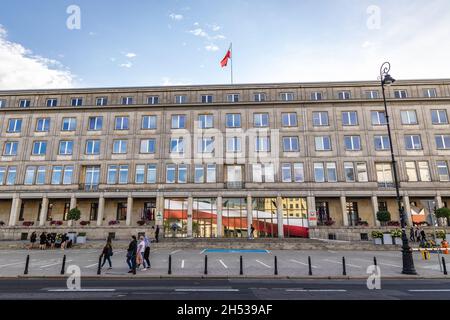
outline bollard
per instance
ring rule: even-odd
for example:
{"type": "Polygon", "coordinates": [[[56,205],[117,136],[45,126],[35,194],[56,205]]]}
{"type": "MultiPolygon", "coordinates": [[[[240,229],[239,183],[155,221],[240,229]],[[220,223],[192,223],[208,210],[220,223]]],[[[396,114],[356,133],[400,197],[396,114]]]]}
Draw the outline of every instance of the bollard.
{"type": "Polygon", "coordinates": [[[63,258],[61,271],[61,275],[64,275],[65,273],[65,267],[66,259],[66,255],[64,255],[63,258]]]}
{"type": "Polygon", "coordinates": [[[445,259],[446,258],[442,257],[443,271],[444,275],[447,275],[448,274],[447,271],[445,260],[445,259]]]}
{"type": "Polygon", "coordinates": [[[377,265],[377,261],[376,257],[373,258],[374,264],[376,267],[377,265]]]}
{"type": "Polygon", "coordinates": [[[172,262],[171,255],[169,255],[168,266],[168,274],[171,275],[172,273],[172,262]]]}
{"type": "Polygon", "coordinates": [[[207,267],[208,262],[207,255],[205,255],[205,258],[204,265],[205,263],[204,268],[204,274],[206,275],[208,274],[207,267]]]}
{"type": "Polygon", "coordinates": [[[275,256],[274,259],[274,275],[278,275],[278,269],[277,260],[277,256],[275,256]]]}
{"type": "Polygon", "coordinates": [[[312,275],[312,271],[311,258],[312,257],[308,256],[308,261],[309,273],[307,273],[311,276],[312,275]]]}
{"type": "Polygon", "coordinates": [[[99,257],[98,265],[97,274],[98,275],[102,274],[101,273],[101,265],[102,253],[99,257]]]}
{"type": "Polygon", "coordinates": [[[346,270],[345,257],[342,257],[343,270],[343,274],[344,276],[347,275],[346,270]]]}
{"type": "Polygon", "coordinates": [[[244,257],[240,256],[240,275],[243,275],[243,258],[244,257]]]}
{"type": "Polygon", "coordinates": [[[27,275],[28,273],[29,263],[30,257],[31,256],[27,255],[25,268],[24,273],[24,275],[27,275]]]}

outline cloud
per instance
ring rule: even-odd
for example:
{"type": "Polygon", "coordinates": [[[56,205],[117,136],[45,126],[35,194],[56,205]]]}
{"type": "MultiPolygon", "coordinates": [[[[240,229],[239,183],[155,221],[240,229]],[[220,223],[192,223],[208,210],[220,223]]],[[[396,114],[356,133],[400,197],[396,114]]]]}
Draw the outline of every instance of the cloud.
{"type": "Polygon", "coordinates": [[[128,58],[134,58],[138,55],[137,54],[130,52],[128,53],[127,53],[124,55],[128,58]]]}
{"type": "Polygon", "coordinates": [[[179,14],[172,13],[168,16],[173,20],[179,21],[183,19],[183,15],[179,14]]]}
{"type": "Polygon", "coordinates": [[[27,49],[20,44],[12,42],[7,40],[7,30],[0,24],[0,90],[17,89],[67,88],[73,87],[75,79],[74,75],[58,61],[39,56],[33,54],[31,50],[27,49]]]}
{"type": "Polygon", "coordinates": [[[119,66],[123,68],[130,68],[134,65],[132,63],[128,61],[128,62],[120,64],[119,66]]]}
{"type": "Polygon", "coordinates": [[[213,44],[208,44],[210,45],[206,45],[205,48],[208,51],[214,52],[219,50],[219,47],[217,45],[213,44]]]}
{"type": "Polygon", "coordinates": [[[202,37],[208,37],[208,34],[201,28],[197,28],[192,30],[188,31],[195,36],[202,37]]]}
{"type": "Polygon", "coordinates": [[[210,28],[211,28],[211,30],[215,32],[219,31],[222,27],[216,24],[211,24],[213,25],[208,24],[207,26],[210,28]]]}
{"type": "Polygon", "coordinates": [[[192,82],[186,81],[175,81],[173,80],[169,77],[163,77],[162,80],[162,85],[165,86],[185,85],[190,85],[191,83],[192,82]]]}

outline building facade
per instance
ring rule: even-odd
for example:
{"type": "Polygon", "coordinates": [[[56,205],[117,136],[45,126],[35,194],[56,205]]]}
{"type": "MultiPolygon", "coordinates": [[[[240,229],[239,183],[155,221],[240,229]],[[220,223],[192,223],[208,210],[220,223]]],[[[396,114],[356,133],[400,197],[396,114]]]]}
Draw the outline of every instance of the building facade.
{"type": "MultiPolygon", "coordinates": [[[[31,226],[44,228],[59,225],[71,227],[66,215],[73,208],[79,208],[82,216],[77,223],[106,231],[116,228],[149,228],[159,224],[165,237],[247,237],[253,225],[255,237],[307,237],[309,229],[324,226],[380,226],[375,213],[388,209],[392,221],[399,221],[394,188],[385,113],[379,82],[338,82],[333,83],[305,83],[195,86],[7,91],[0,91],[0,219],[4,229],[31,226]]],[[[437,207],[446,206],[450,199],[449,163],[450,159],[450,80],[409,80],[397,82],[387,90],[388,106],[404,206],[409,223],[426,221],[431,199],[437,207]]]]}

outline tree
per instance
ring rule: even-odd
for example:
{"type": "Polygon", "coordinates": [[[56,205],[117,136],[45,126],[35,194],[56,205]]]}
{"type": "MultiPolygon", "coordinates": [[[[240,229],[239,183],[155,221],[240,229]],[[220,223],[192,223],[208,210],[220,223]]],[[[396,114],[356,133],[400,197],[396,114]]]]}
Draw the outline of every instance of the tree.
{"type": "Polygon", "coordinates": [[[381,211],[378,211],[377,214],[377,220],[381,222],[382,225],[386,225],[387,222],[391,221],[391,215],[389,211],[385,210],[381,211]]]}
{"type": "Polygon", "coordinates": [[[77,208],[72,208],[68,213],[68,217],[67,215],[68,220],[77,221],[80,219],[81,215],[81,213],[79,209],[77,208]]]}
{"type": "Polygon", "coordinates": [[[435,213],[437,218],[450,218],[450,209],[448,208],[443,207],[443,208],[436,209],[435,213]]]}

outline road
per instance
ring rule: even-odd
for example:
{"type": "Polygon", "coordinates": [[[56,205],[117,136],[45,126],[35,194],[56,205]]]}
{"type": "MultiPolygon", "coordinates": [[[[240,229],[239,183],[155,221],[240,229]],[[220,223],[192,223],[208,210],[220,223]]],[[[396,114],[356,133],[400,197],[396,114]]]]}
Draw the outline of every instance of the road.
{"type": "Polygon", "coordinates": [[[187,300],[193,301],[198,300],[299,300],[414,300],[418,299],[441,300],[450,300],[450,280],[381,280],[381,290],[368,290],[365,280],[334,280],[314,279],[308,280],[264,279],[194,280],[184,279],[135,279],[123,278],[121,279],[97,279],[81,280],[81,291],[68,291],[65,279],[28,279],[0,280],[0,300],[16,299],[25,300],[33,299],[66,300],[89,299],[124,300],[187,300]]]}

